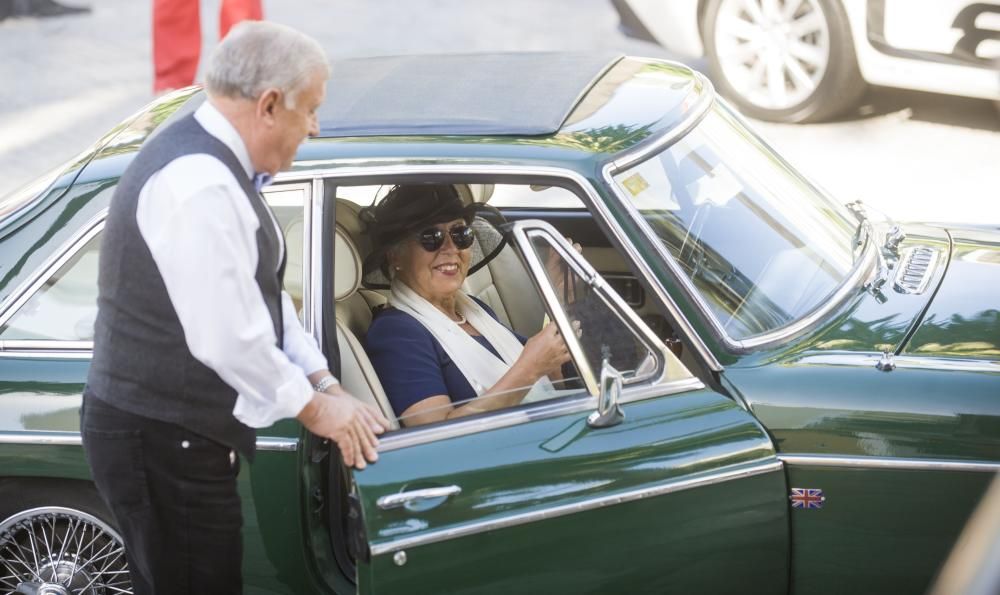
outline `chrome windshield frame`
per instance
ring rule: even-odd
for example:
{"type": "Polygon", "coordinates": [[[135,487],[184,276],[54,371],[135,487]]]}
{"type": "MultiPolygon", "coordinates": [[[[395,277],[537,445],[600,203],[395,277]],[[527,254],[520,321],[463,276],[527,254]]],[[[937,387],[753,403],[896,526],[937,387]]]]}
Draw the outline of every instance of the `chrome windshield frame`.
{"type": "MultiPolygon", "coordinates": [[[[603,181],[609,191],[617,198],[629,217],[652,247],[667,265],[671,273],[697,311],[709,325],[713,333],[727,351],[740,354],[775,345],[785,341],[806,331],[849,298],[862,292],[864,283],[876,274],[877,248],[871,235],[867,237],[861,253],[855,260],[851,270],[829,297],[806,314],[787,324],[768,332],[740,339],[730,336],[712,311],[709,305],[676,260],[656,237],[654,230],[623,193],[613,177],[657,156],[696,128],[717,102],[735,117],[742,127],[747,124],[718,98],[699,104],[699,111],[677,128],[639,150],[608,163],[602,169],[603,181]]],[[[811,190],[830,201],[829,196],[804,177],[798,174],[811,190]]],[[[799,173],[782,159],[782,164],[799,173]]],[[[771,148],[763,139],[759,139],[766,147],[771,148]]]]}

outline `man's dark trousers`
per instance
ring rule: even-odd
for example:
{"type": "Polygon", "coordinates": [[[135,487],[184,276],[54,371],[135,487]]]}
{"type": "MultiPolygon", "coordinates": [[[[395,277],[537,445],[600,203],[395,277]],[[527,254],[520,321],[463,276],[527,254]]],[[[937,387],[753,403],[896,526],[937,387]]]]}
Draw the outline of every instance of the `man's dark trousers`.
{"type": "Polygon", "coordinates": [[[124,541],[134,592],[138,595],[241,594],[242,520],[236,480],[239,470],[239,457],[229,448],[176,425],[122,411],[89,394],[85,394],[82,421],[83,443],[96,485],[112,511],[124,541]]]}

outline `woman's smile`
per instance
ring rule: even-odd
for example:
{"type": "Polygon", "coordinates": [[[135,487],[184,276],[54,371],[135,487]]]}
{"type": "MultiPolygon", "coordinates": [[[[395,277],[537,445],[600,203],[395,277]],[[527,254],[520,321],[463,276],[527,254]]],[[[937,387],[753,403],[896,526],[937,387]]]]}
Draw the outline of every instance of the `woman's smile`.
{"type": "Polygon", "coordinates": [[[450,277],[454,276],[458,274],[460,268],[458,263],[451,262],[438,265],[432,268],[440,273],[450,277]]]}

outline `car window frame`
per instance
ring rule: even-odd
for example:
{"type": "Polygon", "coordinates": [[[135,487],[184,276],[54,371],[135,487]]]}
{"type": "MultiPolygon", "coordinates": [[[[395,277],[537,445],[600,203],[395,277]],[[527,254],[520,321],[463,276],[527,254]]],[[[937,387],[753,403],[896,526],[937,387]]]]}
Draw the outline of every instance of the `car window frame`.
{"type": "MultiPolygon", "coordinates": [[[[79,254],[89,242],[103,232],[109,209],[104,208],[92,217],[50,255],[0,306],[0,329],[15,316],[61,268],[79,254]]],[[[93,354],[93,341],[80,341],[56,339],[0,339],[0,357],[42,356],[54,359],[90,359],[93,354]]],[[[303,191],[303,228],[302,265],[303,269],[302,292],[303,325],[311,335],[311,307],[312,295],[309,272],[312,255],[310,249],[313,230],[312,214],[313,202],[311,193],[315,190],[315,183],[278,183],[264,189],[262,193],[266,203],[268,194],[299,189],[303,191]]],[[[280,230],[284,238],[284,229],[280,230]]]]}
{"type": "MultiPolygon", "coordinates": [[[[312,236],[314,228],[313,221],[313,202],[312,198],[315,191],[315,185],[311,182],[276,182],[264,188],[261,192],[268,207],[274,214],[274,220],[278,225],[285,247],[286,261],[288,255],[291,251],[285,233],[285,229],[281,227],[274,205],[268,199],[270,194],[299,190],[303,193],[301,206],[302,214],[302,245],[300,246],[302,258],[302,270],[301,321],[307,333],[312,334],[312,309],[310,304],[312,295],[311,275],[309,273],[313,256],[311,252],[312,236]]],[[[284,279],[282,279],[282,290],[288,292],[284,287],[284,279]]]]}
{"type": "MultiPolygon", "coordinates": [[[[0,328],[19,312],[24,305],[68,262],[78,255],[91,240],[103,232],[108,211],[105,207],[82,226],[66,241],[57,248],[41,266],[16,289],[12,293],[6,302],[0,306],[0,328]]],[[[66,359],[90,359],[93,351],[93,341],[77,341],[53,339],[5,340],[0,337],[0,357],[5,357],[43,354],[47,357],[66,359]]]]}
{"type": "MultiPolygon", "coordinates": [[[[528,266],[529,275],[537,279],[546,279],[546,272],[540,256],[533,249],[533,242],[537,239],[542,239],[554,249],[580,279],[590,287],[621,324],[628,329],[656,360],[656,368],[646,374],[623,379],[623,386],[637,385],[662,381],[668,372],[666,361],[672,356],[666,346],[641,319],[622,297],[593,266],[566,241],[552,225],[542,220],[522,220],[512,225],[513,240],[519,247],[528,266]]],[[[567,342],[575,364],[580,370],[591,394],[598,394],[600,370],[594,370],[587,360],[580,339],[571,330],[570,314],[563,308],[556,308],[560,301],[550,282],[540,286],[543,301],[554,317],[567,342]]]]}
{"type": "MultiPolygon", "coordinates": [[[[335,208],[336,196],[327,196],[325,185],[346,186],[435,181],[450,183],[460,179],[463,183],[523,183],[525,179],[550,181],[575,193],[592,214],[600,217],[625,249],[623,257],[634,260],[638,251],[612,219],[606,219],[596,190],[584,176],[572,170],[549,166],[526,166],[486,162],[479,164],[430,163],[388,163],[381,161],[368,163],[352,160],[339,165],[336,161],[323,161],[319,168],[309,169],[309,163],[299,163],[296,171],[279,174],[275,182],[311,179],[321,187],[313,194],[317,214],[335,208]]],[[[466,419],[459,419],[424,427],[402,428],[380,437],[379,452],[390,451],[479,432],[517,425],[539,419],[562,416],[596,409],[598,397],[583,389],[580,396],[571,395],[549,402],[541,401],[466,419]]],[[[706,385],[689,369],[692,375],[686,379],[667,380],[664,375],[648,384],[628,384],[623,387],[619,402],[627,403],[701,389],[706,385]]],[[[323,254],[322,234],[316,232],[312,239],[313,267],[310,273],[315,283],[313,287],[320,288],[327,261],[333,261],[335,256],[323,254]]],[[[317,342],[322,345],[324,328],[329,324],[326,333],[335,337],[335,321],[325,321],[320,306],[315,313],[312,332],[317,342]]],[[[667,307],[680,313],[673,301],[664,293],[667,307]]],[[[328,220],[326,216],[313,217],[314,222],[328,220]]],[[[652,287],[656,287],[654,278],[646,277],[652,287]]]]}

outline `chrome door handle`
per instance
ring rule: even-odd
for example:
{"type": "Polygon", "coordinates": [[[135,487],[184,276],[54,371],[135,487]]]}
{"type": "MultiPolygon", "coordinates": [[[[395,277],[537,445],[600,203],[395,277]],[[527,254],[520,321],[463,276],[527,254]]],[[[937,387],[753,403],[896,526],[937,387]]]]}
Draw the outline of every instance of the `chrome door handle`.
{"type": "Polygon", "coordinates": [[[402,492],[381,497],[377,499],[376,503],[379,508],[387,510],[404,506],[410,503],[423,500],[440,499],[446,499],[451,496],[461,493],[461,488],[455,485],[445,487],[429,488],[402,492]]]}

